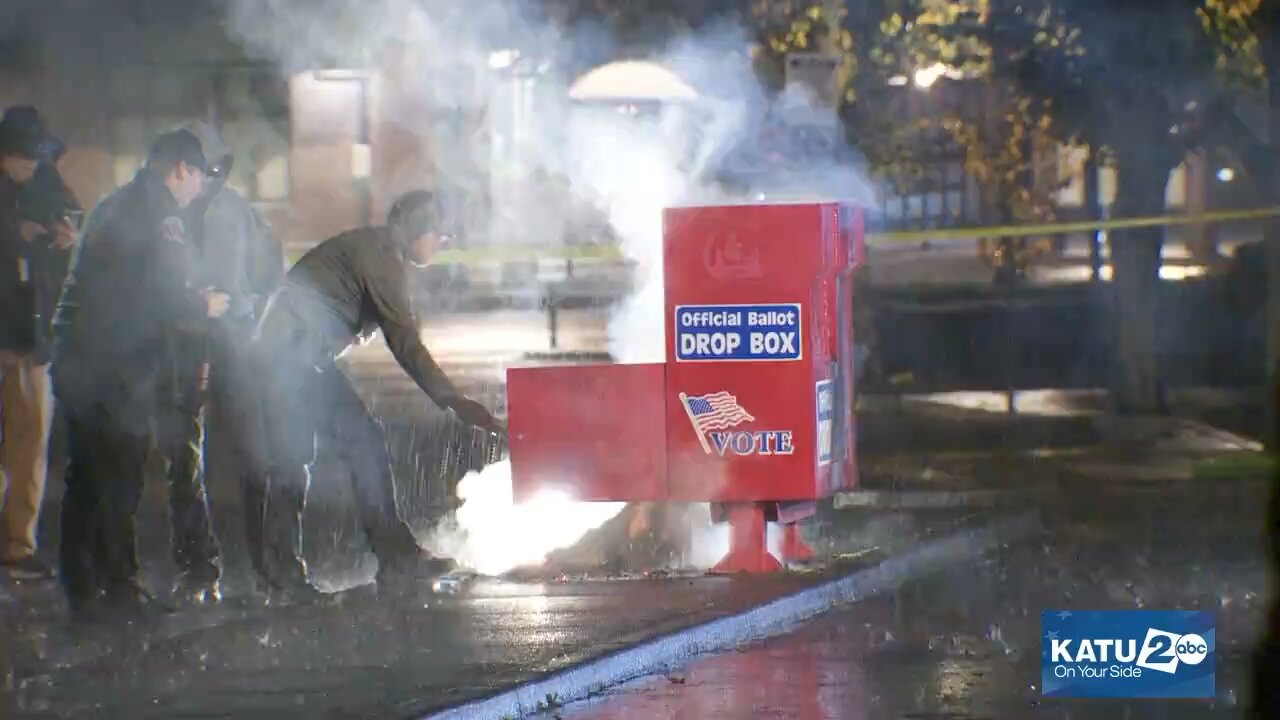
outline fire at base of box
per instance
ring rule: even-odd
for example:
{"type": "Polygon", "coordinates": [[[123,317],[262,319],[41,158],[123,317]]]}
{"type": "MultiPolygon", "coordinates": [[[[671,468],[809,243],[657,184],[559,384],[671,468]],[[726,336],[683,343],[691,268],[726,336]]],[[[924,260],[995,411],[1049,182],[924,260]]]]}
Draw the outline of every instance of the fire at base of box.
{"type": "MultiPolygon", "coordinates": [[[[502,533],[494,524],[471,525],[470,535],[459,528],[455,517],[452,526],[432,539],[433,552],[454,557],[460,567],[432,580],[432,592],[442,595],[469,594],[486,585],[486,577],[506,582],[540,582],[647,579],[702,575],[730,556],[732,530],[728,522],[713,522],[710,503],[631,503],[597,527],[585,529],[577,539],[543,554],[538,550],[530,550],[522,537],[502,533]]],[[[769,522],[765,533],[767,552],[780,563],[787,554],[787,526],[769,522]]],[[[581,503],[572,516],[587,519],[581,525],[593,525],[599,516],[615,509],[595,507],[600,503],[581,503]]],[[[529,506],[515,505],[498,513],[506,517],[517,514],[528,517],[532,512],[529,506]]],[[[533,544],[557,544],[572,533],[560,528],[552,542],[536,538],[533,544]]],[[[493,510],[493,494],[480,496],[489,500],[484,509],[493,510]]],[[[555,523],[554,517],[540,517],[539,522],[555,523]]],[[[477,504],[472,511],[483,509],[477,504]]]]}
{"type": "MultiPolygon", "coordinates": [[[[731,555],[732,531],[728,522],[716,522],[709,503],[627,503],[575,502],[561,496],[543,494],[518,504],[514,499],[510,462],[503,461],[466,476],[457,488],[462,504],[456,513],[434,531],[425,544],[434,555],[455,560],[458,568],[433,580],[432,591],[444,595],[466,593],[483,577],[544,581],[570,575],[581,579],[604,578],[649,578],[671,573],[696,573],[710,570],[731,555]]],[[[764,546],[773,558],[787,559],[787,526],[768,522],[764,546]]]]}
{"type": "Polygon", "coordinates": [[[453,516],[432,532],[425,545],[435,556],[453,559],[460,567],[485,575],[500,575],[516,568],[541,565],[551,552],[569,546],[622,511],[625,506],[623,502],[603,503],[577,502],[555,492],[542,493],[518,505],[514,500],[510,461],[502,461],[486,466],[482,471],[470,473],[458,484],[457,494],[462,503],[453,516]]]}

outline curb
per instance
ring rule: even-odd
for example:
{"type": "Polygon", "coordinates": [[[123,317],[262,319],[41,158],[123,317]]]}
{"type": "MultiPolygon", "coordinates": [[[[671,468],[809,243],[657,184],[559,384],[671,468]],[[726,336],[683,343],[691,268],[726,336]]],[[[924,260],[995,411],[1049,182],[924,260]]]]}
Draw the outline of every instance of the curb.
{"type": "Polygon", "coordinates": [[[854,602],[896,587],[909,578],[977,556],[1007,542],[1036,533],[1042,528],[1038,513],[1030,512],[1007,517],[982,527],[964,530],[945,538],[929,542],[878,564],[837,579],[775,600],[748,611],[684,629],[596,659],[464,705],[425,716],[422,720],[520,718],[547,708],[548,697],[561,704],[582,699],[629,680],[658,673],[668,667],[702,655],[731,649],[743,643],[783,634],[801,622],[841,604],[854,602]]]}
{"type": "Polygon", "coordinates": [[[868,490],[839,492],[833,497],[833,509],[840,510],[867,508],[882,509],[915,509],[988,508],[1003,504],[1034,499],[1047,494],[1050,490],[1009,489],[1005,490],[933,491],[923,490],[880,491],[868,490]]]}

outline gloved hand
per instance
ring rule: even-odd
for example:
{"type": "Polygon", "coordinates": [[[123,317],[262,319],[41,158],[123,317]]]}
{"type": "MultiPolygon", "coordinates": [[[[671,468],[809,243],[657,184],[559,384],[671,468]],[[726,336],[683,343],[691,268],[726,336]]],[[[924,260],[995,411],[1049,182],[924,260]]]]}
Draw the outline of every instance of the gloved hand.
{"type": "Polygon", "coordinates": [[[496,434],[505,433],[505,426],[496,418],[481,404],[468,398],[461,398],[453,403],[452,409],[463,422],[496,434]]]}

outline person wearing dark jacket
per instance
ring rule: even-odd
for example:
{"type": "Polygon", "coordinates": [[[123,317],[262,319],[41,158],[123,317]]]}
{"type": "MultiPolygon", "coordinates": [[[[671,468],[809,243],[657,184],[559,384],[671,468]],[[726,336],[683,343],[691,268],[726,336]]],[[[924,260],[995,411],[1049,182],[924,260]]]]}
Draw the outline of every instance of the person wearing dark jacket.
{"type": "Polygon", "coordinates": [[[424,348],[409,297],[408,266],[425,266],[443,239],[438,229],[441,215],[436,197],[423,190],[401,196],[390,209],[386,226],[350,230],[322,243],[303,256],[288,272],[282,287],[270,301],[259,326],[255,347],[256,361],[265,380],[261,434],[268,443],[255,454],[264,476],[260,481],[266,507],[250,507],[245,515],[252,520],[264,520],[260,530],[250,529],[250,550],[262,553],[260,564],[273,591],[315,600],[318,592],[309,583],[300,550],[301,512],[318,435],[332,443],[353,484],[365,531],[379,562],[378,583],[411,576],[432,560],[422,553],[409,527],[398,517],[390,461],[382,431],[334,360],[355,342],[370,338],[379,328],[396,361],[437,406],[454,411],[464,423],[501,433],[501,425],[482,405],[462,395],[424,348]]]}
{"type": "Polygon", "coordinates": [[[246,392],[241,356],[250,343],[257,317],[284,275],[284,260],[281,246],[247,200],[225,185],[234,157],[215,127],[205,122],[194,122],[184,127],[198,138],[211,167],[205,190],[192,205],[192,238],[203,282],[229,294],[229,309],[223,317],[195,331],[177,336],[169,363],[157,424],[157,445],[168,462],[172,555],[180,571],[174,594],[202,603],[220,600],[221,551],[211,527],[207,486],[222,482],[236,482],[247,467],[234,429],[244,421],[235,411],[235,394],[246,392]]]}
{"type": "Polygon", "coordinates": [[[67,266],[70,249],[75,241],[75,231],[66,220],[67,211],[76,209],[74,201],[55,169],[57,143],[50,137],[38,112],[30,106],[9,107],[0,121],[0,512],[0,524],[4,531],[0,560],[14,579],[34,579],[52,576],[50,570],[36,557],[38,517],[46,486],[48,446],[53,413],[48,364],[50,318],[67,266]]]}
{"type": "Polygon", "coordinates": [[[66,417],[69,460],[61,518],[60,577],[74,613],[81,616],[99,609],[133,613],[145,609],[152,597],[140,583],[134,526],[164,362],[174,337],[226,312],[229,296],[204,285],[194,276],[186,210],[202,190],[207,165],[197,138],[185,130],[158,136],[149,150],[145,166],[130,183],[104,199],[89,215],[54,317],[53,389],[66,417]]]}

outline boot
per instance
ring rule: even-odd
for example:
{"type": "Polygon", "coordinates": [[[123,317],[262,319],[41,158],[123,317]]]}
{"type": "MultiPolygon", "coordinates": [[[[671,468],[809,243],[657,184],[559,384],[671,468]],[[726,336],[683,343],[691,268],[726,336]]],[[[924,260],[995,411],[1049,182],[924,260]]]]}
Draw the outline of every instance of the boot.
{"type": "Polygon", "coordinates": [[[171,608],[159,602],[137,579],[109,586],[103,596],[101,606],[106,614],[128,620],[142,619],[162,612],[172,612],[171,608]]]}
{"type": "Polygon", "coordinates": [[[326,593],[321,591],[309,584],[296,584],[288,586],[271,586],[267,592],[265,603],[267,607],[327,606],[341,603],[340,593],[326,593]]]}
{"type": "Polygon", "coordinates": [[[399,554],[389,557],[379,557],[379,567],[376,579],[378,589],[400,594],[430,587],[431,580],[450,571],[454,565],[452,560],[436,557],[419,548],[405,554],[399,554]]]}
{"type": "Polygon", "coordinates": [[[221,602],[222,598],[219,573],[215,566],[195,569],[189,569],[180,573],[173,586],[172,593],[174,600],[182,604],[211,605],[221,602]]]}
{"type": "Polygon", "coordinates": [[[67,599],[71,622],[75,625],[89,625],[98,621],[102,615],[103,593],[98,589],[89,589],[81,590],[77,589],[67,591],[67,599]]]}

